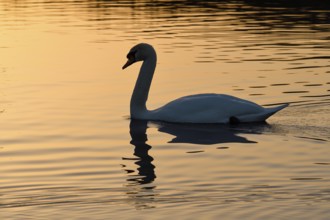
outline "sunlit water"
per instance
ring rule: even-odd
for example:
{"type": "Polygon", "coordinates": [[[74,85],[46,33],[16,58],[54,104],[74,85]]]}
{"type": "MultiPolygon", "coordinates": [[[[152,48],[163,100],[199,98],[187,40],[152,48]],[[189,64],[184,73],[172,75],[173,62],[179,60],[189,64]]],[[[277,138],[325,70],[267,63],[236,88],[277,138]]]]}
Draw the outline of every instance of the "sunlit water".
{"type": "Polygon", "coordinates": [[[0,196],[0,219],[139,219],[143,218],[164,219],[174,217],[180,219],[330,219],[330,69],[329,6],[321,1],[287,4],[230,1],[219,2],[215,1],[175,1],[79,1],[69,0],[63,1],[3,0],[0,4],[0,196]],[[129,101],[139,68],[139,63],[122,72],[128,50],[138,42],[148,42],[157,49],[158,63],[148,102],[149,108],[155,108],[180,96],[208,92],[227,93],[265,105],[290,102],[291,106],[268,119],[268,124],[248,125],[191,125],[136,121],[129,121],[129,101]]]}

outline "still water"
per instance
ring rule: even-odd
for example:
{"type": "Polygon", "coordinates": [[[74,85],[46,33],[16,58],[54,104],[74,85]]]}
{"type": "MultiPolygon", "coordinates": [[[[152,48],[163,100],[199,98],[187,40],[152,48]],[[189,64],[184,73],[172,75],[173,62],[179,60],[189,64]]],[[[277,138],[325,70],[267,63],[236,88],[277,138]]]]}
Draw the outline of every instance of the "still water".
{"type": "Polygon", "coordinates": [[[330,215],[330,37],[330,7],[321,1],[302,1],[293,3],[260,1],[153,1],[59,0],[55,1],[23,0],[1,0],[0,7],[0,206],[0,219],[128,219],[167,219],[172,217],[183,219],[329,219],[330,215]],[[149,109],[158,107],[171,100],[184,95],[212,92],[230,94],[253,101],[265,106],[289,102],[290,106],[268,119],[268,124],[228,125],[191,125],[129,120],[129,101],[139,68],[139,63],[122,72],[128,50],[138,42],[148,42],[157,49],[158,63],[148,102],[149,109]]]}

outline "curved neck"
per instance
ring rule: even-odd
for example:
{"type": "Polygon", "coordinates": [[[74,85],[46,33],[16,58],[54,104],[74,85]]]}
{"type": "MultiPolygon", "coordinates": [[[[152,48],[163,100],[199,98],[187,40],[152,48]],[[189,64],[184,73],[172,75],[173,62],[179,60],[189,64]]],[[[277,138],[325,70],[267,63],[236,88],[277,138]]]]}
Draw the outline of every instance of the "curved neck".
{"type": "Polygon", "coordinates": [[[153,50],[153,53],[148,56],[144,61],[140,69],[139,75],[135,85],[131,99],[130,105],[130,109],[131,117],[134,118],[141,118],[143,113],[147,112],[146,104],[152,80],[156,66],[157,58],[156,54],[153,50]]]}

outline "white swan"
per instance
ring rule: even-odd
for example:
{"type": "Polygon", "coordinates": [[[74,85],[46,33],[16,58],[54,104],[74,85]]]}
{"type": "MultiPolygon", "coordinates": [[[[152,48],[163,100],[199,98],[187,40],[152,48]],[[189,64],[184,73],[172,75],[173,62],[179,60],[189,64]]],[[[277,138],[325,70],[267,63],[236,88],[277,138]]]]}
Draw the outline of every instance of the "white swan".
{"type": "Polygon", "coordinates": [[[140,43],[132,48],[127,55],[128,61],[122,68],[124,69],[137,61],[143,61],[137,81],[131,98],[130,109],[131,118],[135,119],[154,120],[181,123],[227,123],[250,122],[260,122],[264,121],[269,117],[278,111],[289,105],[285,104],[272,108],[264,108],[252,102],[228,95],[218,94],[200,94],[182,97],[172,101],[160,108],[153,110],[148,110],[146,107],[149,91],[156,66],[157,58],[155,50],[151,45],[144,43],[140,43]]]}

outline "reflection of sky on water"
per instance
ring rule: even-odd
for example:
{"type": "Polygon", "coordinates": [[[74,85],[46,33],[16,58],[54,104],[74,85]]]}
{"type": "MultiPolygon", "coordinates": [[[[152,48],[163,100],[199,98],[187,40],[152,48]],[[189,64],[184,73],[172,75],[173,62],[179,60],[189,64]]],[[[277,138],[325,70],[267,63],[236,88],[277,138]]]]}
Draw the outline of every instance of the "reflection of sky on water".
{"type": "Polygon", "coordinates": [[[2,219],[51,218],[55,215],[59,218],[117,219],[119,215],[129,218],[146,217],[154,218],[174,216],[180,219],[205,214],[205,219],[218,219],[226,215],[236,220],[246,216],[264,219],[320,218],[328,216],[329,182],[329,84],[329,5],[323,1],[257,1],[166,1],[146,1],[68,0],[64,1],[4,0],[0,2],[1,41],[0,46],[0,102],[1,120],[0,135],[2,219]],[[264,104],[291,102],[290,107],[271,118],[266,125],[215,126],[174,125],[160,122],[132,123],[128,134],[127,121],[122,116],[129,113],[129,100],[136,77],[137,68],[122,74],[121,68],[128,50],[139,41],[151,43],[157,48],[159,63],[148,102],[150,109],[161,106],[171,100],[185,95],[212,92],[229,94],[264,104]],[[145,208],[154,208],[142,213],[145,208]]]}
{"type": "MultiPolygon", "coordinates": [[[[75,33],[71,30],[83,30],[78,35],[97,33],[93,39],[88,39],[88,43],[97,45],[101,48],[109,44],[111,48],[107,54],[111,60],[118,55],[116,48],[127,49],[138,42],[143,41],[154,44],[160,56],[159,62],[163,68],[161,72],[169,72],[179,64],[184,56],[185,63],[181,71],[184,75],[188,72],[205,72],[212,77],[222,78],[218,89],[239,97],[245,95],[261,104],[288,103],[294,103],[306,104],[323,102],[329,103],[329,58],[329,5],[321,1],[186,1],[129,1],[108,1],[104,0],[90,1],[69,1],[65,3],[75,7],[67,7],[60,1],[51,1],[44,4],[26,1],[6,1],[1,3],[5,11],[0,16],[2,29],[39,29],[46,33],[56,33],[60,36],[75,33]],[[193,62],[196,68],[189,68],[193,62]],[[249,82],[242,80],[250,77],[249,82]],[[300,84],[301,79],[306,82],[300,84]],[[269,99],[274,96],[274,101],[269,99]],[[210,66],[205,69],[204,65],[210,66]],[[241,72],[243,68],[246,73],[241,72]]],[[[24,31],[26,40],[30,42],[35,40],[35,36],[30,36],[24,31]]],[[[206,87],[206,82],[201,81],[200,88],[206,87]]],[[[45,51],[56,51],[53,47],[45,51]]],[[[40,53],[33,56],[39,59],[40,53]]],[[[4,46],[15,47],[13,44],[4,46]]]]}

